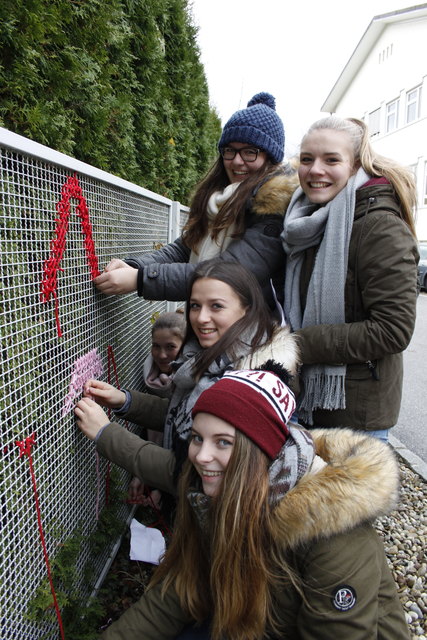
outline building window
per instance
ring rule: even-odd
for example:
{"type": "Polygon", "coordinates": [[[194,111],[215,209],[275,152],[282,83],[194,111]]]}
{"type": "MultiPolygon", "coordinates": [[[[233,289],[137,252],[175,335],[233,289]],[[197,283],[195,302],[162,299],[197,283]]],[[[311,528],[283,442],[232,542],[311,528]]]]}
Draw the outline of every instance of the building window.
{"type": "Polygon", "coordinates": [[[392,131],[396,129],[398,125],[398,107],[399,103],[397,99],[392,102],[388,103],[386,107],[386,131],[388,132],[392,131]]]}
{"type": "Polygon", "coordinates": [[[373,136],[380,133],[380,108],[379,108],[374,111],[370,113],[369,114],[369,131],[371,136],[373,136]]]}
{"type": "Polygon", "coordinates": [[[425,163],[424,174],[424,195],[423,199],[424,201],[424,205],[427,205],[427,163],[425,163]]]}
{"type": "Polygon", "coordinates": [[[412,164],[414,165],[408,165],[408,169],[410,170],[413,175],[415,182],[416,185],[417,183],[417,164],[412,164]]]}
{"type": "Polygon", "coordinates": [[[421,86],[419,86],[414,89],[406,93],[406,123],[412,122],[420,117],[421,93],[421,86]]]}
{"type": "Polygon", "coordinates": [[[386,61],[393,53],[393,44],[391,44],[388,46],[380,52],[379,53],[379,58],[378,60],[380,64],[386,61]]]}

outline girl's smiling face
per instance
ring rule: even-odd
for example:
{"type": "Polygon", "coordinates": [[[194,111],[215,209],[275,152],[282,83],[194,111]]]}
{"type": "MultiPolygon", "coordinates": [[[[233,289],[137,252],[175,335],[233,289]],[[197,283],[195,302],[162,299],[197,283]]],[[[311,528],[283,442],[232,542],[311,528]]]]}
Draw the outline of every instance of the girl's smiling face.
{"type": "Polygon", "coordinates": [[[193,284],[189,304],[189,322],[200,344],[204,348],[211,346],[216,343],[235,322],[245,315],[246,310],[237,294],[228,284],[216,279],[203,277],[196,280],[193,284]]]}
{"type": "Polygon", "coordinates": [[[201,479],[204,493],[212,497],[217,495],[222,484],[224,473],[228,465],[234,445],[236,434],[236,430],[232,425],[218,417],[207,413],[198,413],[194,418],[190,440],[188,456],[201,479]]]}
{"type": "Polygon", "coordinates": [[[169,374],[171,371],[170,363],[175,360],[182,345],[182,339],[177,336],[171,329],[163,328],[159,329],[155,329],[152,336],[152,343],[151,352],[153,360],[159,369],[161,373],[169,374]]]}
{"type": "Polygon", "coordinates": [[[298,171],[301,187],[311,202],[317,204],[325,204],[330,201],[346,186],[349,179],[356,171],[350,137],[347,132],[328,129],[318,129],[305,136],[301,144],[300,159],[300,165],[298,171]]]}
{"type": "MultiPolygon", "coordinates": [[[[265,164],[267,160],[267,154],[265,151],[259,150],[255,161],[246,162],[238,152],[232,160],[227,160],[223,158],[223,162],[226,173],[230,183],[238,183],[242,182],[250,175],[262,168],[265,164]]],[[[246,143],[232,142],[226,145],[227,148],[231,148],[238,151],[242,149],[252,148],[246,143]]]]}

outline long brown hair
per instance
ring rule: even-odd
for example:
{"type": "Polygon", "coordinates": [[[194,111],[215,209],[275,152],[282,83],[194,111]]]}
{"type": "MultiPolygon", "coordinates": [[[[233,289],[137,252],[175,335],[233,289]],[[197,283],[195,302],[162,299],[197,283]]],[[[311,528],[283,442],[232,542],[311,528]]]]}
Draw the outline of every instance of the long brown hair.
{"type": "Polygon", "coordinates": [[[175,588],[183,608],[198,622],[212,617],[211,638],[218,640],[224,635],[235,640],[256,640],[263,637],[266,627],[278,631],[278,624],[274,610],[272,594],[276,585],[296,580],[291,569],[287,567],[272,533],[273,511],[269,503],[268,457],[244,435],[236,429],[236,439],[218,496],[212,499],[209,508],[208,531],[202,531],[187,497],[189,490],[200,490],[200,481],[191,463],[187,460],[179,482],[179,497],[174,532],[171,543],[150,584],[162,583],[162,595],[171,587],[175,588]]]}
{"type": "MultiPolygon", "coordinates": [[[[253,274],[238,263],[222,261],[219,257],[199,263],[196,267],[189,282],[187,300],[190,300],[193,285],[198,279],[205,278],[215,279],[228,284],[239,298],[242,306],[246,308],[246,314],[232,325],[215,344],[201,351],[196,359],[193,374],[197,381],[205,373],[209,366],[219,355],[226,354],[233,363],[242,351],[242,347],[248,346],[253,350],[272,339],[275,329],[275,325],[265,301],[260,285],[253,274]]],[[[187,328],[186,342],[195,336],[189,320],[190,305],[188,301],[186,306],[187,328]]]]}
{"type": "Polygon", "coordinates": [[[316,130],[327,129],[346,132],[350,136],[354,157],[354,162],[359,165],[371,176],[387,178],[393,187],[400,206],[401,217],[408,226],[415,238],[414,212],[417,202],[415,180],[410,170],[391,159],[377,154],[371,145],[368,127],[363,121],[355,118],[342,118],[335,116],[329,116],[313,123],[303,138],[316,130]]]}
{"type": "MultiPolygon", "coordinates": [[[[208,233],[208,224],[207,207],[209,199],[215,191],[222,191],[230,182],[225,170],[222,157],[220,155],[216,162],[203,180],[198,184],[190,206],[190,211],[188,219],[183,229],[183,238],[187,246],[192,250],[197,250],[197,246],[201,240],[208,233]]],[[[241,235],[244,231],[244,215],[254,189],[259,182],[269,174],[278,171],[278,166],[267,157],[265,164],[257,171],[250,175],[242,182],[229,200],[221,209],[217,216],[211,229],[211,237],[215,240],[220,232],[235,223],[235,236],[241,235]]]]}

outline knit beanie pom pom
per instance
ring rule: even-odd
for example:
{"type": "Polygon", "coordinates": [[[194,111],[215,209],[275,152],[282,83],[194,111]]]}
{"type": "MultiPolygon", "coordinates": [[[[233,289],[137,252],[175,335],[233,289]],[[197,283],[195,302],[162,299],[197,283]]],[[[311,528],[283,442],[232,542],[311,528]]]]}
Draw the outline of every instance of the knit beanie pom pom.
{"type": "Polygon", "coordinates": [[[246,104],[248,108],[257,104],[264,104],[274,110],[275,110],[276,106],[275,98],[270,94],[266,92],[260,92],[252,97],[250,101],[246,104]]]}
{"type": "Polygon", "coordinates": [[[280,163],[283,159],[285,138],[283,124],[275,109],[275,99],[270,93],[262,92],[253,96],[249,102],[247,108],[235,112],[224,126],[218,145],[219,149],[231,142],[245,143],[266,152],[273,163],[280,163]]]}

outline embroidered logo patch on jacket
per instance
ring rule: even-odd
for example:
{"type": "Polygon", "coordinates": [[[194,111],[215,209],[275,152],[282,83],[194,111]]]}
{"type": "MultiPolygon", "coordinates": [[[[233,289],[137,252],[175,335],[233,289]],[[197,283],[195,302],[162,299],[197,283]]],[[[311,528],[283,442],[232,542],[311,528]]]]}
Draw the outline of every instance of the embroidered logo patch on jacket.
{"type": "Polygon", "coordinates": [[[345,612],[353,608],[356,603],[357,599],[356,592],[351,586],[345,585],[340,585],[333,591],[332,596],[332,603],[335,608],[339,611],[345,612]]]}

